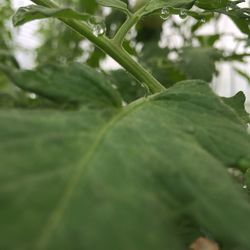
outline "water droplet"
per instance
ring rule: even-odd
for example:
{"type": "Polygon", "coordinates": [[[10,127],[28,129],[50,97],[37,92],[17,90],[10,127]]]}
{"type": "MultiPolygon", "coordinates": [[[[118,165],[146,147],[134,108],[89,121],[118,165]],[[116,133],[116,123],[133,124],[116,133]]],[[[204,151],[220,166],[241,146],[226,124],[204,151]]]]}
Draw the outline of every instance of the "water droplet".
{"type": "Polygon", "coordinates": [[[93,16],[88,19],[88,23],[92,29],[93,34],[96,36],[101,36],[105,34],[106,30],[105,21],[104,23],[103,19],[97,16],[93,16]]]}
{"type": "Polygon", "coordinates": [[[201,23],[205,23],[206,21],[206,20],[203,16],[200,20],[201,23]]]}
{"type": "Polygon", "coordinates": [[[111,84],[112,88],[117,90],[118,89],[117,85],[113,84],[111,84]]]}
{"type": "Polygon", "coordinates": [[[169,18],[170,14],[170,13],[168,9],[169,8],[164,8],[166,7],[162,8],[161,13],[160,15],[161,19],[166,20],[169,18]]]}
{"type": "Polygon", "coordinates": [[[36,99],[37,97],[37,95],[33,93],[29,93],[31,94],[28,94],[28,97],[31,99],[36,99]]]}
{"type": "Polygon", "coordinates": [[[127,101],[126,103],[123,99],[122,103],[122,107],[126,107],[127,105],[127,101]]]}
{"type": "Polygon", "coordinates": [[[184,9],[180,11],[179,16],[181,19],[185,19],[188,15],[187,11],[184,9]]]}
{"type": "Polygon", "coordinates": [[[228,6],[226,6],[226,10],[227,12],[232,11],[232,7],[228,6]]]}
{"type": "Polygon", "coordinates": [[[104,35],[106,31],[106,27],[104,23],[104,22],[100,23],[99,23],[95,25],[94,25],[92,29],[93,33],[96,37],[104,35]]]}

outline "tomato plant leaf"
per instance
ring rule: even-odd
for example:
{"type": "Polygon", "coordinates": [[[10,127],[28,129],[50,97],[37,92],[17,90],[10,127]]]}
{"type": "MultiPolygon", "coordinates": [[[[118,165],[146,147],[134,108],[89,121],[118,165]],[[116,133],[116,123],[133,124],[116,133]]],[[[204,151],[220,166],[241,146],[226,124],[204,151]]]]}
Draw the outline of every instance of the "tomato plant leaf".
{"type": "Polygon", "coordinates": [[[201,79],[205,81],[210,82],[211,81],[214,74],[216,73],[215,62],[221,58],[222,56],[219,51],[211,47],[185,47],[187,48],[183,48],[181,55],[180,53],[181,59],[179,63],[180,67],[185,74],[186,74],[189,79],[201,79]]]}
{"type": "Polygon", "coordinates": [[[105,105],[120,107],[122,101],[119,94],[112,86],[109,80],[102,74],[90,67],[86,65],[76,63],[72,63],[70,66],[49,65],[41,66],[34,70],[7,70],[7,74],[15,85],[27,91],[32,92],[40,96],[45,97],[56,102],[78,104],[85,104],[102,106],[105,105]]]}
{"type": "Polygon", "coordinates": [[[206,10],[207,10],[216,12],[221,13],[230,17],[232,20],[240,30],[242,32],[248,35],[250,35],[249,22],[250,9],[248,8],[242,8],[237,5],[238,4],[242,2],[243,1],[239,1],[219,0],[221,1],[216,0],[208,1],[204,0],[200,0],[195,3],[199,8],[206,10]]]}
{"type": "Polygon", "coordinates": [[[184,8],[189,9],[193,6],[196,0],[167,0],[169,1],[163,0],[151,0],[146,4],[143,15],[147,15],[163,8],[166,7],[184,8]]]}
{"type": "Polygon", "coordinates": [[[14,98],[10,95],[6,93],[0,92],[0,107],[15,107],[15,102],[14,98]]]}
{"type": "Polygon", "coordinates": [[[223,98],[224,102],[235,110],[240,118],[247,124],[250,123],[250,117],[248,113],[246,111],[245,106],[246,98],[243,92],[241,91],[234,96],[230,98],[223,98]]]}
{"type": "Polygon", "coordinates": [[[163,250],[167,249],[182,250],[187,248],[192,242],[186,242],[186,227],[179,221],[191,220],[197,234],[206,231],[223,244],[250,249],[249,237],[250,224],[248,219],[250,215],[250,206],[229,176],[225,167],[229,162],[236,166],[239,157],[250,152],[250,141],[243,123],[238,117],[235,112],[214,95],[206,83],[199,81],[186,81],[177,84],[165,92],[140,99],[117,112],[108,112],[104,109],[91,109],[84,105],[79,111],[27,110],[16,109],[10,110],[0,109],[0,198],[1,202],[0,213],[0,249],[38,249],[55,250],[78,249],[163,250]]]}
{"type": "Polygon", "coordinates": [[[120,0],[97,0],[97,2],[101,5],[108,7],[110,7],[115,8],[124,12],[125,13],[129,13],[128,7],[126,3],[120,0]]]}
{"type": "Polygon", "coordinates": [[[199,7],[200,8],[208,10],[214,10],[222,8],[225,8],[227,6],[230,1],[228,0],[208,0],[210,1],[204,0],[199,0],[195,2],[195,5],[199,7]]]}
{"type": "Polygon", "coordinates": [[[63,18],[70,19],[74,19],[87,21],[87,20],[92,16],[86,13],[80,13],[73,10],[69,8],[49,8],[41,6],[35,5],[30,5],[28,6],[19,8],[18,10],[13,17],[13,22],[14,26],[18,26],[23,24],[34,20],[47,18],[50,17],[63,18]]]}

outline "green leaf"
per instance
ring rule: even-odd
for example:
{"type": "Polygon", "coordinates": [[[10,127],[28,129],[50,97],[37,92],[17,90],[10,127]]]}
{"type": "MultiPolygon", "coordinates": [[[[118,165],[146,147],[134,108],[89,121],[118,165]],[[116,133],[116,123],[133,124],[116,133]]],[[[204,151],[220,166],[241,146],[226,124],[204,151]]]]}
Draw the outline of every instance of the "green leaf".
{"type": "Polygon", "coordinates": [[[97,2],[101,5],[108,7],[116,8],[117,9],[123,11],[123,12],[128,14],[129,13],[130,13],[128,9],[128,7],[126,3],[120,0],[97,0],[97,2]]]}
{"type": "Polygon", "coordinates": [[[74,63],[68,66],[50,65],[41,66],[34,70],[8,70],[7,74],[15,85],[25,90],[59,103],[70,103],[79,105],[86,104],[93,106],[98,106],[100,107],[104,105],[114,106],[118,107],[121,106],[121,98],[119,94],[112,86],[108,79],[104,77],[104,75],[86,65],[74,63]]]}
{"type": "Polygon", "coordinates": [[[210,82],[211,81],[214,74],[216,73],[215,62],[220,59],[221,55],[220,52],[215,49],[211,47],[185,47],[187,48],[183,48],[182,52],[180,55],[181,59],[179,63],[180,67],[185,74],[186,74],[189,79],[201,79],[205,81],[210,82]]]}
{"type": "Polygon", "coordinates": [[[221,9],[218,10],[219,13],[222,13],[228,16],[229,16],[239,29],[242,32],[248,35],[250,35],[250,27],[249,29],[250,21],[249,23],[250,9],[248,8],[242,8],[238,7],[236,2],[230,2],[230,3],[227,8],[221,9]]]}
{"type": "Polygon", "coordinates": [[[247,172],[246,170],[245,179],[245,184],[249,193],[250,189],[250,168],[247,172]]]}
{"type": "Polygon", "coordinates": [[[214,10],[222,8],[225,8],[228,4],[231,1],[227,0],[208,0],[210,1],[204,0],[199,0],[195,2],[195,5],[199,7],[200,8],[208,10],[214,10]]]}
{"type": "Polygon", "coordinates": [[[212,11],[224,14],[230,17],[232,20],[240,30],[242,32],[248,35],[250,35],[249,22],[250,9],[248,8],[242,8],[237,5],[245,1],[239,1],[219,0],[221,1],[215,0],[208,1],[206,0],[200,0],[195,3],[198,7],[203,9],[206,10],[212,11]]]}
{"type": "Polygon", "coordinates": [[[140,55],[140,62],[145,65],[146,65],[146,68],[151,71],[160,83],[167,87],[171,86],[175,83],[179,81],[185,80],[187,79],[185,75],[180,69],[179,65],[175,62],[168,59],[167,60],[167,55],[168,55],[170,51],[169,50],[165,48],[163,49],[158,46],[157,42],[148,42],[144,44],[144,47],[140,55]]]}
{"type": "Polygon", "coordinates": [[[11,106],[11,108],[15,106],[15,102],[14,98],[10,95],[9,94],[0,92],[0,107],[10,108],[11,106]]]}
{"type": "Polygon", "coordinates": [[[163,8],[166,7],[182,8],[189,9],[193,6],[196,0],[167,0],[169,1],[163,0],[151,0],[146,4],[143,15],[147,15],[163,8]]]}
{"type": "Polygon", "coordinates": [[[13,17],[13,22],[14,26],[18,26],[33,20],[42,19],[50,17],[63,18],[70,19],[74,19],[87,21],[87,20],[92,16],[86,13],[79,13],[69,8],[49,8],[41,6],[35,5],[30,5],[28,6],[19,8],[15,15],[13,17]]]}
{"type": "Polygon", "coordinates": [[[110,72],[110,75],[114,85],[116,86],[119,92],[122,96],[125,102],[129,103],[147,94],[146,92],[147,90],[140,85],[140,83],[127,72],[125,70],[119,69],[120,70],[115,70],[110,72]]]}
{"type": "Polygon", "coordinates": [[[250,35],[250,27],[249,29],[250,24],[249,21],[239,18],[236,17],[232,15],[228,15],[236,25],[239,29],[242,32],[248,35],[249,37],[250,35]]]}
{"type": "Polygon", "coordinates": [[[230,178],[225,167],[230,162],[236,165],[239,157],[250,152],[250,141],[244,125],[233,111],[211,92],[207,84],[199,81],[190,81],[177,84],[166,92],[143,98],[114,113],[107,113],[105,109],[91,109],[83,106],[81,110],[67,112],[47,110],[30,111],[17,109],[0,111],[0,201],[0,249],[53,250],[83,249],[88,250],[98,249],[121,250],[164,250],[168,249],[185,250],[190,243],[190,229],[183,222],[191,223],[195,235],[206,232],[230,250],[236,248],[249,249],[250,213],[250,206],[245,197],[230,178]]]}
{"type": "Polygon", "coordinates": [[[250,123],[250,117],[248,113],[246,111],[245,106],[246,98],[243,92],[241,91],[234,96],[230,98],[223,98],[224,102],[235,110],[240,118],[247,124],[250,123]]]}

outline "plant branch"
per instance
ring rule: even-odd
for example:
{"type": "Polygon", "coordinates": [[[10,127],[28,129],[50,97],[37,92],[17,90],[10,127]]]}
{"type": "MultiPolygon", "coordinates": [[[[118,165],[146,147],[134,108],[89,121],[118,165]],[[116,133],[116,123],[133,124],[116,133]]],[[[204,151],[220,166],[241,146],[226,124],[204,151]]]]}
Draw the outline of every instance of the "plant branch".
{"type": "Polygon", "coordinates": [[[119,45],[122,45],[125,38],[130,29],[138,22],[141,17],[141,15],[144,9],[144,7],[143,7],[136,12],[131,15],[128,15],[126,20],[119,29],[113,39],[114,42],[119,45]]]}
{"type": "MultiPolygon", "coordinates": [[[[122,47],[112,40],[107,38],[106,36],[100,36],[98,37],[93,34],[92,29],[90,29],[88,25],[82,22],[63,18],[58,18],[76,32],[85,37],[110,56],[115,60],[125,69],[137,79],[143,85],[152,93],[156,93],[165,90],[165,87],[158,82],[151,74],[132,58],[122,47]]],[[[50,0],[30,0],[37,4],[42,6],[49,7],[58,8],[59,6],[50,0]]]]}

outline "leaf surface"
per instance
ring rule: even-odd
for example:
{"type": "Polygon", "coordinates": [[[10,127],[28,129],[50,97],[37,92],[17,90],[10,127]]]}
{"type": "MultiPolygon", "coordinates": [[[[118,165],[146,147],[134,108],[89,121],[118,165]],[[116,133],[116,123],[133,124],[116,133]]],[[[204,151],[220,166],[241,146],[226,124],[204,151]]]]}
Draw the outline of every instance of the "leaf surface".
{"type": "Polygon", "coordinates": [[[183,48],[183,50],[181,54],[181,59],[179,64],[182,71],[186,74],[189,79],[201,79],[205,81],[209,82],[211,81],[214,74],[216,73],[215,62],[220,59],[221,55],[220,54],[216,49],[209,47],[196,47],[192,48],[190,47],[185,47],[187,48],[183,48]]]}
{"type": "Polygon", "coordinates": [[[119,107],[122,101],[118,92],[113,88],[111,83],[100,73],[86,65],[76,63],[72,63],[70,66],[48,65],[41,66],[34,70],[6,70],[6,73],[15,85],[27,91],[32,92],[41,96],[60,103],[85,104],[104,106],[108,106],[107,105],[119,107]]]}
{"type": "Polygon", "coordinates": [[[198,81],[185,81],[177,84],[166,92],[138,100],[119,111],[108,112],[104,109],[91,109],[87,106],[78,111],[67,111],[39,110],[33,111],[17,109],[0,111],[0,201],[0,249],[11,250],[15,249],[36,250],[102,249],[117,250],[163,250],[167,249],[184,250],[204,231],[232,249],[236,246],[250,248],[249,234],[250,228],[249,216],[250,212],[250,205],[230,177],[225,167],[230,163],[236,166],[239,158],[250,153],[250,141],[243,122],[239,119],[236,113],[213,94],[206,83],[198,81]],[[183,221],[193,225],[194,236],[190,240],[189,229],[183,221]]]}
{"type": "Polygon", "coordinates": [[[193,5],[195,2],[195,0],[171,0],[165,1],[167,0],[151,0],[146,4],[143,16],[149,14],[166,7],[183,8],[190,9],[193,5]]]}
{"type": "Polygon", "coordinates": [[[246,124],[250,123],[250,117],[245,108],[246,97],[242,91],[240,91],[234,96],[230,98],[223,98],[224,102],[230,106],[236,111],[238,115],[246,124]]]}
{"type": "Polygon", "coordinates": [[[97,2],[101,5],[108,7],[110,7],[118,9],[126,13],[128,13],[129,12],[128,7],[126,3],[120,0],[97,0],[97,2]]]}
{"type": "Polygon", "coordinates": [[[195,2],[195,6],[196,5],[200,8],[202,8],[208,10],[215,10],[221,8],[225,8],[228,4],[231,1],[227,0],[208,0],[210,1],[204,0],[199,0],[195,2]]]}
{"type": "Polygon", "coordinates": [[[71,19],[82,20],[86,21],[92,16],[86,13],[80,13],[73,10],[69,8],[49,8],[37,5],[30,5],[28,6],[19,8],[18,10],[13,17],[13,22],[14,26],[19,26],[26,23],[34,20],[47,18],[50,17],[62,18],[71,19]]]}

